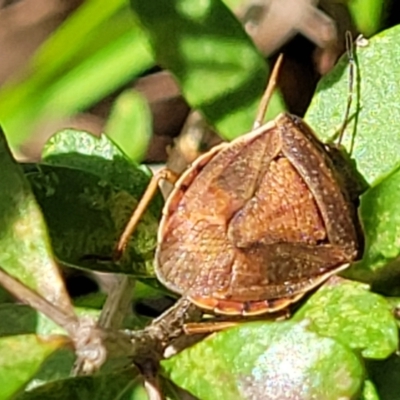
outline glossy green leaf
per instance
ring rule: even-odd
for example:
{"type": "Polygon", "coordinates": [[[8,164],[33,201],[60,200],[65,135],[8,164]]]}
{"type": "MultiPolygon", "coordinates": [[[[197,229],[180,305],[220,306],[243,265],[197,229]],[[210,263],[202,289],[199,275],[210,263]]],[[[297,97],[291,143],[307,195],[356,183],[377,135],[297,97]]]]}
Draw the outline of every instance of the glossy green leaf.
{"type": "MultiPolygon", "coordinates": [[[[105,135],[101,135],[99,138],[86,132],[69,129],[58,132],[52,136],[46,144],[42,153],[42,158],[44,162],[83,170],[94,174],[118,188],[127,191],[139,199],[147,186],[151,176],[151,172],[146,166],[135,163],[109,138],[105,135]]],[[[149,210],[158,218],[160,215],[163,201],[160,195],[157,195],[150,205],[149,210]]]]}
{"type": "Polygon", "coordinates": [[[107,296],[107,294],[103,292],[94,292],[86,294],[76,297],[73,299],[74,303],[75,306],[84,308],[86,307],[96,309],[101,309],[103,306],[106,300],[107,296]]]}
{"type": "Polygon", "coordinates": [[[364,383],[363,391],[361,396],[359,400],[381,400],[380,396],[379,395],[375,386],[371,380],[366,380],[364,383]]]}
{"type": "MultiPolygon", "coordinates": [[[[66,334],[64,330],[47,317],[28,306],[13,303],[0,305],[0,321],[3,321],[0,325],[0,337],[16,335],[21,335],[34,333],[41,336],[66,334]]],[[[86,317],[97,318],[101,311],[88,308],[74,308],[76,314],[82,317],[86,317]]]]}
{"type": "Polygon", "coordinates": [[[13,159],[3,134],[0,131],[0,249],[0,266],[10,274],[16,277],[26,285],[36,291],[70,315],[73,311],[71,303],[53,256],[49,241],[47,229],[42,215],[25,177],[20,167],[13,159]]]}
{"type": "Polygon", "coordinates": [[[152,261],[156,242],[156,234],[163,201],[159,193],[155,198],[144,215],[122,259],[118,264],[110,262],[116,242],[149,182],[151,172],[145,167],[130,161],[120,149],[105,135],[98,138],[85,132],[66,130],[55,134],[47,143],[43,152],[43,161],[52,164],[26,168],[27,174],[48,223],[54,249],[58,257],[65,263],[102,271],[124,272],[143,277],[153,277],[152,261]]]}
{"type": "Polygon", "coordinates": [[[398,354],[394,354],[388,359],[380,361],[371,361],[367,363],[367,367],[368,373],[376,388],[379,394],[379,400],[400,400],[400,358],[398,354]]]}
{"type": "Polygon", "coordinates": [[[367,363],[368,374],[374,383],[379,395],[380,400],[400,400],[400,382],[399,378],[400,374],[400,358],[398,354],[393,354],[390,358],[380,361],[371,361],[367,363]]]}
{"type": "Polygon", "coordinates": [[[146,100],[139,92],[135,92],[131,90],[127,90],[119,96],[113,106],[113,108],[105,129],[107,136],[111,138],[124,152],[131,159],[138,162],[144,158],[152,135],[151,112],[148,104],[146,100]]]}
{"type": "MultiPolygon", "coordinates": [[[[350,114],[350,119],[344,135],[344,144],[355,160],[359,171],[372,188],[361,197],[360,215],[366,241],[363,259],[344,273],[346,277],[371,283],[374,289],[387,294],[395,294],[400,293],[395,283],[400,275],[400,266],[398,262],[400,251],[400,238],[398,209],[397,205],[400,200],[399,184],[400,136],[395,129],[387,129],[396,126],[400,116],[400,109],[397,105],[400,91],[400,73],[397,65],[400,60],[400,52],[397,45],[400,35],[400,25],[379,34],[368,41],[358,40],[355,48],[356,66],[353,94],[353,103],[350,114]]],[[[307,120],[323,140],[332,139],[342,126],[349,88],[348,61],[346,57],[321,82],[306,115],[307,120]]]]}
{"type": "Polygon", "coordinates": [[[348,6],[355,23],[359,32],[368,37],[377,32],[379,28],[383,25],[383,18],[385,18],[385,7],[389,0],[354,0],[349,2],[348,1],[348,6]]]}
{"type": "Polygon", "coordinates": [[[352,398],[360,392],[363,381],[363,366],[353,352],[333,339],[321,337],[307,328],[306,324],[286,321],[275,323],[258,322],[244,324],[214,335],[171,358],[162,362],[164,372],[172,381],[203,400],[226,399],[253,399],[270,398],[283,400],[288,399],[325,399],[352,398]]]}
{"type": "Polygon", "coordinates": [[[76,356],[73,347],[68,347],[58,349],[48,356],[37,371],[32,377],[27,385],[26,384],[25,390],[30,390],[47,383],[56,380],[65,379],[70,377],[76,360],[76,356]]]}
{"type": "MultiPolygon", "coordinates": [[[[345,132],[343,143],[357,162],[357,168],[369,184],[374,184],[378,180],[392,172],[400,162],[400,136],[395,128],[400,118],[399,96],[400,90],[400,49],[398,45],[400,38],[400,25],[380,33],[368,41],[360,39],[355,47],[356,66],[353,93],[353,103],[350,114],[350,119],[345,132]]],[[[317,88],[317,92],[312,101],[305,118],[322,140],[330,140],[337,134],[342,126],[349,90],[348,60],[345,56],[329,75],[323,78],[317,88]]]]}
{"type": "Polygon", "coordinates": [[[0,338],[0,399],[3,400],[9,399],[14,395],[29,382],[49,355],[66,343],[66,337],[56,337],[40,338],[35,335],[19,335],[8,337],[0,338]]]}
{"type": "Polygon", "coordinates": [[[106,179],[82,170],[54,165],[47,165],[43,164],[31,168],[30,172],[26,174],[38,202],[41,207],[48,226],[53,248],[57,258],[65,264],[109,272],[123,272],[142,277],[153,277],[153,257],[156,244],[156,234],[158,226],[158,220],[148,211],[143,217],[121,260],[117,263],[112,262],[112,257],[117,240],[138,202],[136,197],[126,190],[114,188],[106,179]]]}
{"type": "Polygon", "coordinates": [[[62,400],[78,399],[83,400],[101,400],[105,399],[134,400],[146,400],[146,396],[141,379],[137,378],[137,372],[133,368],[128,370],[116,372],[111,374],[105,374],[94,376],[78,377],[61,380],[48,383],[18,396],[16,400],[47,400],[54,399],[55,393],[57,393],[57,399],[62,400]]]}
{"type": "Polygon", "coordinates": [[[365,241],[365,249],[363,259],[345,272],[345,275],[350,278],[372,283],[374,289],[387,294],[398,294],[399,290],[397,280],[400,275],[400,266],[398,260],[400,253],[400,215],[398,211],[398,203],[400,199],[400,170],[398,167],[394,172],[364,194],[361,198],[361,203],[359,211],[364,229],[365,241]]]}
{"type": "MultiPolygon", "coordinates": [[[[189,0],[131,0],[132,8],[150,36],[157,61],[161,66],[171,71],[176,77],[185,98],[192,107],[198,109],[224,137],[230,139],[250,130],[255,118],[257,108],[267,80],[267,68],[261,55],[243,29],[240,23],[220,0],[195,1],[189,0]]],[[[283,108],[283,103],[279,96],[275,96],[269,108],[268,118],[270,118],[283,108]]]]}
{"type": "Polygon", "coordinates": [[[384,359],[397,350],[398,342],[398,329],[395,319],[385,298],[369,291],[364,285],[354,282],[347,281],[337,278],[333,278],[313,295],[308,300],[295,315],[293,319],[298,321],[302,320],[310,322],[309,329],[314,331],[320,335],[330,337],[358,352],[366,358],[384,359]]]}

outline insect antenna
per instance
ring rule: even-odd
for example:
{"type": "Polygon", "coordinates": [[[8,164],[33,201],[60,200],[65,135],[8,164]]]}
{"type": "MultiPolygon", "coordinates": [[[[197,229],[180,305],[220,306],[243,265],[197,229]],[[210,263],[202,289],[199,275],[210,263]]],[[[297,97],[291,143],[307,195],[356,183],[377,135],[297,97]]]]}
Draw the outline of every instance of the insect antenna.
{"type": "Polygon", "coordinates": [[[277,80],[279,72],[283,59],[283,54],[281,53],[276,61],[272,71],[265,91],[262,97],[253,126],[252,130],[254,130],[261,126],[263,122],[267,108],[273,93],[275,89],[277,84],[277,80]]]}
{"type": "Polygon", "coordinates": [[[345,129],[346,129],[353,99],[354,78],[355,60],[354,56],[353,39],[352,35],[350,31],[346,31],[346,36],[345,34],[346,42],[346,50],[348,59],[349,67],[348,90],[348,94],[347,103],[344,116],[342,125],[339,131],[338,137],[338,141],[337,145],[340,146],[343,138],[345,129]]]}

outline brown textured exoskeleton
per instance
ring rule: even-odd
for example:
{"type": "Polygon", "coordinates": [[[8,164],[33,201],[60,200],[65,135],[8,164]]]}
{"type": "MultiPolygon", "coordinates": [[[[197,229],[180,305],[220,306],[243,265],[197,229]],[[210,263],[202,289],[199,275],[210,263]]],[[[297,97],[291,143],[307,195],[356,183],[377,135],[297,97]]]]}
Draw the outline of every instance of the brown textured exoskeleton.
{"type": "MultiPolygon", "coordinates": [[[[165,205],[158,233],[158,245],[155,258],[156,274],[161,283],[174,292],[185,296],[202,309],[225,315],[255,315],[278,311],[293,303],[334,274],[345,269],[360,256],[362,244],[355,201],[343,177],[343,173],[334,161],[330,148],[320,142],[310,128],[298,117],[283,112],[274,120],[229,143],[223,143],[197,159],[178,179],[169,170],[162,170],[154,178],[119,242],[118,253],[122,251],[141,215],[151,198],[160,179],[175,181],[175,186],[165,205]]],[[[274,85],[272,81],[264,98],[268,99],[274,85]]],[[[279,66],[277,64],[272,75],[275,80],[279,66]]]]}

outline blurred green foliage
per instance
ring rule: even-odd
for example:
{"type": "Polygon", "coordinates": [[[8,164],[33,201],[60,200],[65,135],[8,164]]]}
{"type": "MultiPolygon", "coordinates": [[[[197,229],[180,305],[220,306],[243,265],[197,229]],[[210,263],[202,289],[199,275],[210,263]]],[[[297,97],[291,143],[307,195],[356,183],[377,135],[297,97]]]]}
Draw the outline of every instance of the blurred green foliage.
{"type": "MultiPolygon", "coordinates": [[[[87,109],[124,86],[156,64],[149,42],[149,38],[129,8],[129,0],[116,0],[111,2],[104,0],[86,0],[40,47],[26,66],[0,88],[0,119],[6,131],[10,146],[15,149],[46,122],[57,119],[70,117],[87,109]]],[[[389,0],[353,0],[348,2],[351,12],[359,30],[366,35],[371,35],[383,26],[385,18],[385,8],[389,0]]],[[[126,121],[137,120],[138,127],[130,125],[132,139],[126,152],[131,153],[136,160],[140,160],[150,138],[150,134],[142,134],[143,118],[133,108],[132,113],[140,117],[119,113],[124,122],[119,122],[113,113],[112,128],[126,126],[126,121]],[[132,148],[132,142],[138,142],[138,148],[132,148]]],[[[242,132],[248,130],[244,116],[237,115],[228,126],[242,132]]],[[[225,0],[224,2],[229,8],[234,9],[244,4],[245,0],[225,0]]],[[[223,124],[211,115],[211,120],[223,134],[226,130],[223,124]]],[[[270,117],[282,108],[277,99],[270,117]]],[[[223,57],[224,47],[219,46],[217,59],[223,57]]],[[[199,53],[199,48],[195,46],[191,48],[192,57],[199,53]]],[[[123,142],[127,142],[120,133],[115,133],[123,142]]],[[[216,73],[215,79],[222,79],[223,75],[216,73]]],[[[198,101],[194,100],[194,106],[198,105],[198,101]]],[[[232,33],[232,40],[237,35],[232,33]]]]}
{"type": "Polygon", "coordinates": [[[383,27],[385,18],[385,8],[388,6],[389,0],[349,0],[348,3],[350,11],[359,32],[363,34],[364,36],[369,37],[379,31],[383,27]]]}
{"type": "Polygon", "coordinates": [[[146,35],[134,20],[128,4],[125,0],[118,0],[110,2],[102,0],[87,0],[48,38],[37,51],[24,70],[2,87],[0,91],[0,118],[4,127],[7,131],[10,144],[14,148],[27,138],[34,128],[39,127],[41,122],[56,118],[67,117],[85,109],[96,103],[155,64],[146,35]]]}

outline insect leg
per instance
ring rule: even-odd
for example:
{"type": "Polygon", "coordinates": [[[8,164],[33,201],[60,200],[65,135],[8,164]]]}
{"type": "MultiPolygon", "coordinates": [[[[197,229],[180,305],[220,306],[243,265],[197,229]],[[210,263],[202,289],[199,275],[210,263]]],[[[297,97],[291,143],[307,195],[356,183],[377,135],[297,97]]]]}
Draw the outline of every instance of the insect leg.
{"type": "Polygon", "coordinates": [[[199,323],[192,322],[186,323],[183,327],[185,334],[189,335],[198,334],[207,334],[216,332],[220,331],[239,325],[241,321],[210,321],[206,322],[197,322],[199,323]]]}
{"type": "Polygon", "coordinates": [[[121,257],[129,240],[135,229],[140,219],[144,213],[155,194],[157,190],[160,180],[166,180],[174,184],[178,178],[178,175],[172,171],[166,168],[164,168],[157,172],[152,178],[148,186],[137,207],[134,211],[119,240],[114,253],[114,260],[119,260],[121,257]]]}

